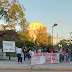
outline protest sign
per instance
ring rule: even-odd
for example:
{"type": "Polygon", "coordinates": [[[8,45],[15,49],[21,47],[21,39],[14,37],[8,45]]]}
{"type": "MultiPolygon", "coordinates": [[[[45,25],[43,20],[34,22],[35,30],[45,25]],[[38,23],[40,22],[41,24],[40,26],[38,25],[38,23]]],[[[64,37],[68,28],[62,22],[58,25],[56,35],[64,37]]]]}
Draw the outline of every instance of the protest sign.
{"type": "Polygon", "coordinates": [[[45,58],[46,62],[47,63],[59,63],[59,53],[46,53],[46,60],[45,58]]]}
{"type": "Polygon", "coordinates": [[[37,53],[33,55],[31,63],[34,64],[38,64],[51,63],[59,63],[59,53],[37,53]]]}
{"type": "Polygon", "coordinates": [[[45,62],[45,54],[43,53],[35,53],[32,58],[32,62],[35,64],[44,64],[45,62]]]}

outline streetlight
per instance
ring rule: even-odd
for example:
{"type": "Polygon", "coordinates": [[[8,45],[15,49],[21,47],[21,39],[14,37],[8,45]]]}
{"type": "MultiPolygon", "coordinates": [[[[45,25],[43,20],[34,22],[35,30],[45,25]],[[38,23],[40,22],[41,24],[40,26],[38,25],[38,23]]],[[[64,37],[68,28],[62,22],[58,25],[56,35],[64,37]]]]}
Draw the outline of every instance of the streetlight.
{"type": "Polygon", "coordinates": [[[53,44],[53,27],[58,25],[56,24],[55,23],[52,27],[52,46],[53,44]]]}

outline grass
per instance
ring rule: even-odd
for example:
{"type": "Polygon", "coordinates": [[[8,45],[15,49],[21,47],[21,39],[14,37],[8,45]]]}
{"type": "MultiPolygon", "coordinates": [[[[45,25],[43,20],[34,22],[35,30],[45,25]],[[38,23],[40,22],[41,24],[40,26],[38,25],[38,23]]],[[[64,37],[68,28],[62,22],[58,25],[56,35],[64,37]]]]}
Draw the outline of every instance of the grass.
{"type": "Polygon", "coordinates": [[[4,60],[9,61],[15,61],[17,60],[13,60],[5,59],[0,59],[0,61],[6,61],[4,60]]]}
{"type": "MultiPolygon", "coordinates": [[[[17,57],[17,54],[15,53],[10,53],[10,57],[17,57]]],[[[6,56],[9,56],[9,53],[6,53],[6,56]]]]}
{"type": "Polygon", "coordinates": [[[9,59],[0,59],[0,61],[7,60],[9,59]]]}

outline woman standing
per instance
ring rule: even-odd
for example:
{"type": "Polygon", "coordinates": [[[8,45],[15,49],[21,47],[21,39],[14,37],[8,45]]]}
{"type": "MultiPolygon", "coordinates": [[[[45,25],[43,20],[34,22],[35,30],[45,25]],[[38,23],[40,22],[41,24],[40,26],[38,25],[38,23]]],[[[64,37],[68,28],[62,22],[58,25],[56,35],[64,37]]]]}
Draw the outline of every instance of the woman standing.
{"type": "Polygon", "coordinates": [[[63,47],[62,54],[62,59],[63,63],[65,60],[65,56],[66,52],[64,48],[63,47]]]}
{"type": "Polygon", "coordinates": [[[22,49],[21,56],[21,63],[24,63],[24,54],[22,49]]]}

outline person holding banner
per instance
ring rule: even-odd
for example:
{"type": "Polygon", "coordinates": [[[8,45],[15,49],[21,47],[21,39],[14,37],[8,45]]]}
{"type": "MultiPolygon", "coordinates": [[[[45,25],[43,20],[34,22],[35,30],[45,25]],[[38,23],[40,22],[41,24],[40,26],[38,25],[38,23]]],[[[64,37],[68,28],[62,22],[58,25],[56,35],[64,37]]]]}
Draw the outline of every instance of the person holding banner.
{"type": "Polygon", "coordinates": [[[63,47],[62,54],[62,61],[65,62],[65,56],[66,52],[64,48],[63,47]]]}
{"type": "Polygon", "coordinates": [[[68,49],[66,49],[66,55],[65,53],[66,57],[66,62],[68,62],[68,49]]]}
{"type": "Polygon", "coordinates": [[[43,50],[43,52],[47,52],[46,46],[43,50]]]}
{"type": "Polygon", "coordinates": [[[34,50],[34,53],[36,53],[36,47],[34,50]]]}
{"type": "Polygon", "coordinates": [[[62,62],[62,48],[60,48],[59,53],[59,61],[62,62]]]}
{"type": "Polygon", "coordinates": [[[49,53],[50,53],[49,48],[48,46],[47,51],[49,53]]]}
{"type": "Polygon", "coordinates": [[[49,53],[53,53],[53,50],[52,49],[48,50],[51,52],[49,53]]]}
{"type": "Polygon", "coordinates": [[[39,48],[38,51],[38,53],[41,53],[41,48],[39,48]]]}

